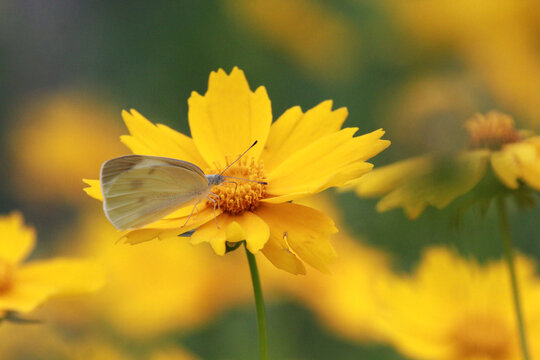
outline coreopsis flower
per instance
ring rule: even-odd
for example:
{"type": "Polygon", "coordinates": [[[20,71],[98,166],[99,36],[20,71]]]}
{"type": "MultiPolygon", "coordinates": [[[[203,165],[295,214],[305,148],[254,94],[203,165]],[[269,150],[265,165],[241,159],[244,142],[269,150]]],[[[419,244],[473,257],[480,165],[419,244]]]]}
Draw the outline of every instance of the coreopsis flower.
{"type": "MultiPolygon", "coordinates": [[[[540,97],[540,62],[538,40],[540,4],[533,1],[509,2],[496,2],[483,0],[472,3],[466,0],[444,0],[432,2],[423,0],[392,2],[390,6],[385,6],[385,10],[391,11],[402,34],[411,35],[422,50],[431,49],[439,56],[446,59],[450,57],[460,59],[466,68],[465,73],[472,73],[478,79],[484,83],[494,99],[531,124],[538,125],[540,120],[540,109],[537,102],[540,97]]],[[[420,52],[422,59],[434,57],[420,52]]]]}
{"type": "Polygon", "coordinates": [[[112,139],[113,137],[121,134],[120,126],[111,121],[112,116],[107,105],[94,99],[90,94],[67,92],[60,93],[29,99],[15,113],[16,121],[11,121],[12,125],[9,130],[8,140],[11,164],[9,179],[17,197],[28,202],[44,201],[59,203],[79,204],[83,199],[80,195],[80,178],[90,176],[98,171],[102,162],[112,157],[122,155],[122,145],[112,139]],[[110,141],[105,141],[103,133],[111,135],[110,141]],[[94,149],[91,153],[88,148],[94,149]]]}
{"type": "Polygon", "coordinates": [[[428,205],[443,208],[456,198],[470,191],[478,185],[482,179],[493,174],[497,180],[495,187],[490,189],[488,196],[513,192],[517,195],[520,190],[540,191],[540,136],[534,136],[529,132],[515,130],[513,118],[493,110],[485,115],[477,114],[464,124],[469,136],[469,148],[444,157],[433,155],[426,155],[401,161],[375,170],[354,182],[354,187],[358,195],[364,197],[382,197],[376,208],[381,211],[402,207],[411,219],[417,218],[428,205]]]}
{"type": "Polygon", "coordinates": [[[111,245],[118,237],[117,232],[104,216],[89,211],[84,217],[80,227],[68,237],[78,239],[80,243],[76,252],[86,256],[98,259],[108,275],[107,285],[95,296],[82,302],[55,304],[52,317],[72,328],[80,329],[88,324],[73,324],[73,317],[79,320],[83,314],[91,319],[99,318],[120,336],[140,340],[154,339],[164,334],[176,331],[186,331],[202,326],[216,316],[231,308],[248,302],[252,295],[248,276],[245,272],[245,263],[238,260],[238,254],[221,258],[217,262],[210,248],[204,247],[194,247],[182,238],[170,239],[170,241],[152,241],[129,247],[111,245]],[[215,275],[227,273],[226,277],[215,275]],[[182,284],[174,287],[170,284],[182,284]]]}
{"type": "Polygon", "coordinates": [[[0,313],[8,313],[12,312],[23,313],[30,312],[50,297],[55,296],[95,291],[103,285],[104,275],[100,268],[96,265],[87,261],[64,259],[60,258],[49,260],[35,260],[22,263],[32,250],[35,244],[35,233],[33,228],[24,226],[22,216],[17,212],[7,216],[0,216],[0,313]]]}
{"type": "MultiPolygon", "coordinates": [[[[204,96],[194,92],[190,98],[188,116],[192,138],[179,133],[164,125],[154,125],[134,110],[121,114],[131,134],[120,139],[136,154],[164,156],[183,160],[195,164],[207,174],[218,174],[252,144],[259,141],[247,154],[229,168],[225,175],[265,182],[265,184],[242,181],[221,184],[211,189],[219,197],[216,208],[211,200],[201,203],[191,220],[192,206],[182,208],[152,224],[127,232],[124,237],[128,243],[136,243],[185,233],[197,229],[190,239],[193,244],[208,242],[217,254],[223,255],[231,245],[245,240],[247,249],[252,253],[262,252],[275,266],[295,274],[305,274],[304,262],[323,272],[328,271],[327,265],[337,256],[327,237],[337,231],[332,220],[322,212],[290,202],[338,185],[342,186],[370,171],[372,167],[367,160],[389,146],[389,141],[380,139],[385,131],[379,130],[355,138],[356,128],[341,128],[348,111],[343,108],[332,110],[332,101],[325,101],[305,113],[298,107],[290,108],[272,124],[271,104],[264,86],[252,92],[242,71],[235,67],[229,76],[222,70],[210,74],[208,90],[204,96]]],[[[102,198],[98,180],[86,180],[90,187],[85,190],[95,198],[102,198]]]]}
{"type": "MultiPolygon", "coordinates": [[[[354,238],[345,231],[341,231],[335,237],[335,247],[340,256],[339,261],[332,266],[332,277],[318,272],[308,273],[305,278],[291,277],[284,273],[277,273],[265,267],[261,268],[268,285],[276,292],[281,292],[291,297],[312,311],[321,323],[336,334],[354,341],[366,341],[380,338],[378,323],[379,302],[374,296],[378,283],[386,280],[391,274],[390,260],[388,254],[367,245],[359,239],[354,238]]],[[[339,212],[329,199],[319,195],[300,200],[301,204],[309,206],[331,215],[341,229],[342,219],[339,212]]]]}
{"type": "Polygon", "coordinates": [[[362,53],[359,48],[362,42],[358,40],[361,36],[349,20],[337,12],[330,6],[309,0],[242,0],[240,1],[225,1],[226,7],[238,23],[248,29],[249,32],[259,36],[267,43],[290,58],[304,69],[311,72],[311,76],[328,80],[341,80],[359,67],[358,54],[362,53]]]}
{"type": "MultiPolygon", "coordinates": [[[[381,304],[379,316],[382,321],[382,330],[387,341],[408,357],[415,359],[467,360],[518,360],[522,358],[511,292],[511,286],[506,265],[503,261],[492,262],[482,266],[473,260],[463,258],[454,252],[443,247],[426,250],[417,269],[410,275],[396,276],[386,282],[379,288],[377,296],[381,304]]],[[[532,359],[540,356],[540,308],[537,306],[540,300],[540,279],[535,273],[535,267],[530,259],[521,256],[517,258],[517,272],[522,292],[522,302],[532,359]]]]}

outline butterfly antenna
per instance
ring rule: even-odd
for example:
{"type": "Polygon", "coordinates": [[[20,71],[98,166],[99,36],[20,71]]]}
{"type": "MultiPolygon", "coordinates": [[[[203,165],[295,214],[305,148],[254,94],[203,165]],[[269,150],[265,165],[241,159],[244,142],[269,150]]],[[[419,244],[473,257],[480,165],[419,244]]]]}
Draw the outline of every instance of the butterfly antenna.
{"type": "Polygon", "coordinates": [[[243,156],[253,147],[259,142],[257,140],[247,149],[235,160],[224,169],[220,174],[221,175],[227,170],[243,156]]]}
{"type": "Polygon", "coordinates": [[[254,180],[250,179],[234,177],[230,176],[224,176],[225,178],[229,178],[234,179],[246,181],[258,183],[264,185],[268,185],[268,183],[266,182],[254,180]]]}

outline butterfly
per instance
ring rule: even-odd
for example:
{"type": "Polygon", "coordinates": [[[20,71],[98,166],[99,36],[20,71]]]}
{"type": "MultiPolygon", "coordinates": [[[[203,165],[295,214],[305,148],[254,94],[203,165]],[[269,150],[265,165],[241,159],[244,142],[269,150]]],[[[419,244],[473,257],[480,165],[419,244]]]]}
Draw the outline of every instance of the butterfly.
{"type": "Polygon", "coordinates": [[[172,158],[142,155],[129,155],[111,159],[103,163],[100,173],[100,181],[103,198],[103,207],[106,216],[115,227],[120,230],[136,229],[152,223],[182,207],[193,205],[193,209],[186,222],[190,219],[198,203],[207,198],[214,203],[214,213],[219,200],[211,197],[211,188],[233,179],[255,182],[266,185],[265,182],[222,175],[226,171],[253,147],[257,144],[256,140],[253,144],[219,174],[206,175],[198,166],[189,162],[172,158]]]}

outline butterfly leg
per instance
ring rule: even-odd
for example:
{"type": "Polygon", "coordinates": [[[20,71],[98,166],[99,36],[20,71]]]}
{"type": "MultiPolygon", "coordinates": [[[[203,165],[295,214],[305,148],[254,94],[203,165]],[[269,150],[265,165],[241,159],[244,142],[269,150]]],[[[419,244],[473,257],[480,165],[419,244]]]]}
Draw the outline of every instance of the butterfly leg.
{"type": "MultiPolygon", "coordinates": [[[[217,220],[216,213],[216,206],[218,206],[218,204],[216,200],[209,196],[208,195],[208,199],[213,202],[214,205],[213,209],[214,217],[216,224],[216,225],[218,229],[220,228],[217,220]]],[[[216,194],[211,192],[210,193],[210,194],[216,196],[219,201],[220,197],[216,194]]]]}
{"type": "Polygon", "coordinates": [[[198,211],[197,206],[200,202],[202,200],[199,200],[193,207],[191,212],[188,218],[182,227],[186,226],[189,221],[190,220],[192,216],[194,211],[197,210],[197,217],[198,215],[198,211]]]}

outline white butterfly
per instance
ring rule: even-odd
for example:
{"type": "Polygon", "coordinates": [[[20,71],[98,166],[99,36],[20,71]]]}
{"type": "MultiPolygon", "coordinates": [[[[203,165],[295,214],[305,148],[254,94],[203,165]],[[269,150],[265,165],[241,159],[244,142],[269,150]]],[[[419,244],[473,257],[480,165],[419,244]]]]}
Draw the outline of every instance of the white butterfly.
{"type": "Polygon", "coordinates": [[[129,155],[116,158],[107,161],[102,165],[100,173],[100,180],[103,197],[103,206],[105,214],[111,223],[119,230],[139,228],[159,220],[179,208],[194,204],[193,211],[197,204],[206,198],[214,202],[214,214],[217,201],[210,196],[212,186],[219,185],[231,178],[247,181],[252,181],[264,184],[267,183],[248,179],[242,179],[221,175],[258,142],[252,145],[224,170],[219,174],[207,175],[197,166],[188,162],[171,158],[141,155],[129,155]]]}

